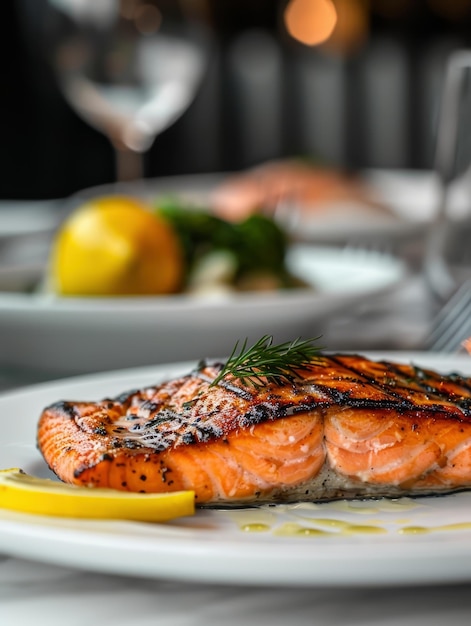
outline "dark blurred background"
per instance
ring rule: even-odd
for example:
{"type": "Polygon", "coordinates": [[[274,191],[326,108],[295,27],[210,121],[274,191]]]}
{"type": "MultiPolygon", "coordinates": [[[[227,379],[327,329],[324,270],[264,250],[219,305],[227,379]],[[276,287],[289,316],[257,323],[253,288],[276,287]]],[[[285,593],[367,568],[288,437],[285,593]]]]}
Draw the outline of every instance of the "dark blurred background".
{"type": "MultiPolygon", "coordinates": [[[[321,46],[305,46],[288,34],[283,18],[286,3],[275,0],[199,0],[217,38],[212,62],[196,100],[176,123],[157,138],[146,159],[145,172],[148,177],[242,169],[269,159],[297,155],[308,156],[335,167],[351,170],[367,168],[431,168],[433,161],[435,126],[444,67],[450,51],[471,44],[471,0],[335,0],[339,21],[331,38],[321,46]]],[[[0,198],[40,199],[62,197],[89,186],[114,181],[114,153],[106,138],[88,126],[72,111],[59,93],[44,53],[45,0],[3,0],[1,7],[2,96],[0,103],[0,198]]]]}

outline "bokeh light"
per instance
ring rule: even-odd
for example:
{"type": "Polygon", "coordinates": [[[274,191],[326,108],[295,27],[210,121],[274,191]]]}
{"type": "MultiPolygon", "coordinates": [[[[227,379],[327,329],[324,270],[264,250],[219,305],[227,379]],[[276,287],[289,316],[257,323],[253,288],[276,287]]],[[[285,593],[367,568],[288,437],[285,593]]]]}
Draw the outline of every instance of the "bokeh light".
{"type": "Polygon", "coordinates": [[[332,0],[290,0],[285,10],[284,17],[285,26],[288,32],[293,38],[306,45],[312,46],[320,44],[328,39],[331,35],[335,27],[337,20],[337,12],[332,0]]]}
{"type": "Polygon", "coordinates": [[[162,22],[162,15],[158,7],[150,4],[142,4],[137,10],[134,19],[137,30],[143,34],[148,35],[155,33],[159,29],[162,22]]]}

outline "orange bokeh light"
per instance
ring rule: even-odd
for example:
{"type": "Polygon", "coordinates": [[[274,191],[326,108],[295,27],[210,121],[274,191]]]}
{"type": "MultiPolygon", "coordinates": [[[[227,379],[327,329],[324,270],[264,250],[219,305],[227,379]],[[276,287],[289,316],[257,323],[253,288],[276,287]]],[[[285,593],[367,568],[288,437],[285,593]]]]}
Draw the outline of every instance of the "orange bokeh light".
{"type": "Polygon", "coordinates": [[[285,25],[289,34],[295,39],[306,45],[314,46],[325,42],[331,35],[337,23],[337,12],[332,0],[291,0],[285,9],[284,18],[285,25]]]}

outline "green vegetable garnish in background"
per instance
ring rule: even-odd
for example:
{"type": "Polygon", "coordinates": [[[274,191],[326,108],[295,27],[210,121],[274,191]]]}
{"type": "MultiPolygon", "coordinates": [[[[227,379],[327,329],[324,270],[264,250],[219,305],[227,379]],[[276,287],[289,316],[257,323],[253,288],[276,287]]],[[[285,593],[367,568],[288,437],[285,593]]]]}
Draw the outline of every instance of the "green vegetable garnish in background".
{"type": "Polygon", "coordinates": [[[320,337],[304,340],[298,338],[291,342],[282,343],[277,345],[273,345],[273,336],[265,335],[252,346],[247,349],[247,338],[238,352],[239,342],[237,342],[231,354],[218,375],[212,382],[210,386],[215,386],[229,374],[239,379],[245,384],[255,387],[261,387],[268,383],[292,382],[296,377],[296,370],[308,366],[314,359],[319,358],[319,353],[322,349],[312,344],[320,337]]]}
{"type": "Polygon", "coordinates": [[[274,220],[262,214],[255,213],[244,220],[233,226],[239,240],[238,257],[240,273],[244,273],[256,270],[267,271],[280,275],[284,272],[285,260],[288,243],[288,238],[284,231],[276,224],[274,220]]]}
{"type": "Polygon", "coordinates": [[[180,239],[186,264],[186,279],[188,285],[192,276],[206,259],[215,253],[224,253],[232,259],[232,279],[235,286],[240,289],[256,289],[265,282],[277,288],[300,286],[300,282],[287,271],[285,262],[289,239],[283,229],[270,217],[257,213],[238,223],[232,223],[210,213],[205,209],[186,205],[179,198],[169,197],[158,198],[155,204],[155,210],[171,224],[180,239]]]}
{"type": "Polygon", "coordinates": [[[215,250],[226,250],[233,251],[239,243],[238,238],[233,225],[211,214],[207,210],[187,206],[178,199],[173,197],[165,197],[157,199],[156,206],[156,212],[165,218],[172,226],[179,237],[183,250],[187,266],[187,273],[191,272],[197,262],[204,256],[215,250]]]}

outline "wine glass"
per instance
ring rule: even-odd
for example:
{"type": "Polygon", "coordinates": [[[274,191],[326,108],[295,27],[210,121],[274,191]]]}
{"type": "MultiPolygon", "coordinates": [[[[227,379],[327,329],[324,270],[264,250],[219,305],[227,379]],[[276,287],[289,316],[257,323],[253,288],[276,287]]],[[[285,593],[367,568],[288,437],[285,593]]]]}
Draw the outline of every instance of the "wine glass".
{"type": "Polygon", "coordinates": [[[444,80],[437,134],[437,142],[434,168],[437,180],[437,212],[428,234],[425,253],[425,278],[433,296],[441,303],[448,300],[462,283],[471,281],[471,258],[469,241],[471,236],[471,150],[469,113],[471,105],[471,50],[456,50],[448,60],[444,80]]]}
{"type": "Polygon", "coordinates": [[[116,178],[118,182],[143,178],[144,172],[143,162],[145,153],[152,145],[157,135],[177,120],[189,106],[196,95],[207,65],[210,41],[209,32],[197,3],[186,0],[48,0],[49,15],[47,35],[51,62],[63,94],[70,105],[85,121],[106,135],[113,145],[116,155],[116,178]]]}

